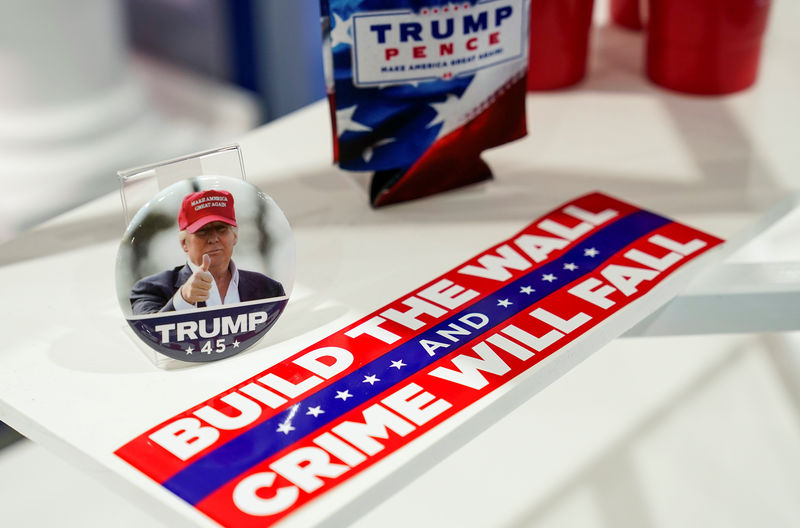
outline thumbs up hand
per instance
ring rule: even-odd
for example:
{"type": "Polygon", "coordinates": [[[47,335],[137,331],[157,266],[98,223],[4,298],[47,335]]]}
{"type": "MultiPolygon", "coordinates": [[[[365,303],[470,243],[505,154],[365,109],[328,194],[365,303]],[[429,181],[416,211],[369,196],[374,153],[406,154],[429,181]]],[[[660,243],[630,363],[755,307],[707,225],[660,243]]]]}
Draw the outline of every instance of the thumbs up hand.
{"type": "Polygon", "coordinates": [[[189,304],[195,304],[202,301],[206,301],[209,297],[209,293],[213,282],[213,278],[211,274],[208,270],[210,265],[210,257],[204,253],[201,267],[191,275],[189,279],[185,282],[181,288],[181,295],[189,304]]]}

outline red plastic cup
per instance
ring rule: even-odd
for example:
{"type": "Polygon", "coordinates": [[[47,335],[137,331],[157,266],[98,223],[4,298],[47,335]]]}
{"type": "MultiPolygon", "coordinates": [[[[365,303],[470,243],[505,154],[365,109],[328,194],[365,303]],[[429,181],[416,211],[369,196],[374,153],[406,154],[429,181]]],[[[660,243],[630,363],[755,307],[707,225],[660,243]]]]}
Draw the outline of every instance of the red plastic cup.
{"type": "Polygon", "coordinates": [[[647,43],[647,75],[655,83],[670,89],[693,94],[712,95],[732,93],[748,88],[756,81],[763,37],[766,27],[771,0],[650,0],[647,43]]]}
{"type": "Polygon", "coordinates": [[[592,18],[593,0],[531,0],[529,60],[527,87],[528,91],[551,90],[565,87],[579,82],[585,76],[589,37],[592,18]]]}
{"type": "Polygon", "coordinates": [[[612,21],[616,24],[631,30],[641,30],[643,26],[642,24],[640,10],[640,0],[611,0],[610,5],[610,12],[612,21]]]}

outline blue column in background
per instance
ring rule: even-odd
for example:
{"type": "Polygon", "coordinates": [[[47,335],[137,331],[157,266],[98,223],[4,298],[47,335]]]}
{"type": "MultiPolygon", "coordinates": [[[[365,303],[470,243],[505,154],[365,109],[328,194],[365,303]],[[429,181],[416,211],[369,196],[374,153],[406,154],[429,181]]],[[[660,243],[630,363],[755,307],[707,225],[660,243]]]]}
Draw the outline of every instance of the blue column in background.
{"type": "Polygon", "coordinates": [[[256,89],[262,96],[265,120],[272,120],[325,96],[324,78],[322,65],[320,20],[318,0],[249,0],[252,6],[254,39],[257,74],[256,89]]]}

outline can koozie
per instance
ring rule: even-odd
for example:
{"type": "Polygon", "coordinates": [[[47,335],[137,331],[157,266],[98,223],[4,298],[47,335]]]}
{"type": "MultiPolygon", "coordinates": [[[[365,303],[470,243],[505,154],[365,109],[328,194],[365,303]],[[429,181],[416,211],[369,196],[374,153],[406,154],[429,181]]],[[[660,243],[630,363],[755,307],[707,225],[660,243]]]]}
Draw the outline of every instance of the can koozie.
{"type": "Polygon", "coordinates": [[[456,3],[440,0],[321,0],[324,63],[333,124],[334,159],[342,169],[373,172],[369,193],[373,205],[379,206],[412,199],[491,178],[490,168],[479,158],[482,151],[522,137],[527,133],[524,106],[530,0],[470,0],[456,3]]]}

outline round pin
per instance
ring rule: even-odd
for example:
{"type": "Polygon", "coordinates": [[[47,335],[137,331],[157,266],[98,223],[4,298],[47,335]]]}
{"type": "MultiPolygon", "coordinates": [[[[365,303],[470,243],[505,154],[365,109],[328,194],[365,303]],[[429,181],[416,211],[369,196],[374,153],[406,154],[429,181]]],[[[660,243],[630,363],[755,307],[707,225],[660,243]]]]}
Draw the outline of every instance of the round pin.
{"type": "Polygon", "coordinates": [[[120,244],[116,266],[116,284],[119,303],[130,326],[143,343],[159,353],[174,359],[191,362],[207,362],[226,358],[252,347],[272,327],[285,308],[293,284],[295,249],[290,226],[283,213],[271,198],[244,180],[214,176],[201,176],[180,181],[160,191],[138,211],[129,224],[120,244]]]}

